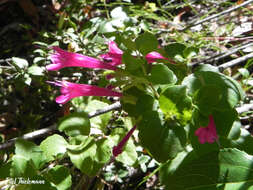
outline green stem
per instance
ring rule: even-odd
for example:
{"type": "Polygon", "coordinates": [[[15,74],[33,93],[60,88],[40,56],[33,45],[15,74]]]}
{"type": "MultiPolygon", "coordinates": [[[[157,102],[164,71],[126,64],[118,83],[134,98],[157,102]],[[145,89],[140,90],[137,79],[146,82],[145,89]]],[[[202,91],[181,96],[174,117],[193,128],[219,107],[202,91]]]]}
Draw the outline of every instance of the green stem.
{"type": "Polygon", "coordinates": [[[154,171],[147,176],[143,178],[143,180],[139,183],[135,189],[136,190],[137,190],[138,186],[139,187],[144,183],[151,177],[157,173],[161,168],[164,164],[160,164],[154,171]]]}
{"type": "Polygon", "coordinates": [[[154,94],[157,98],[158,100],[160,96],[159,95],[152,84],[153,83],[149,83],[149,84],[151,88],[154,93],[154,94]]]}

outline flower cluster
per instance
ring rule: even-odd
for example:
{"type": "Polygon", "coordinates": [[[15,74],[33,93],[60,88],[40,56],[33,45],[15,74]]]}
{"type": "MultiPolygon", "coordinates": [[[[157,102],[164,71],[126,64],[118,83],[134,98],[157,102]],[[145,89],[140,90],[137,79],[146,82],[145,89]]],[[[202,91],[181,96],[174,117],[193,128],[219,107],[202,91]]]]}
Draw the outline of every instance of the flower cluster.
{"type": "MultiPolygon", "coordinates": [[[[117,70],[118,65],[122,64],[123,51],[119,48],[115,42],[111,41],[108,45],[109,45],[109,52],[105,54],[99,56],[105,61],[91,57],[76,53],[70,52],[63,50],[58,47],[52,47],[55,53],[50,56],[50,61],[51,59],[52,64],[46,66],[47,71],[57,71],[60,69],[67,67],[81,67],[95,69],[100,69],[117,70]]],[[[112,96],[121,97],[122,93],[110,90],[112,88],[103,88],[96,86],[84,84],[78,84],[70,82],[64,81],[57,81],[53,82],[48,80],[48,83],[61,87],[61,95],[56,98],[56,102],[60,104],[64,104],[76,97],[83,96],[112,96]]],[[[130,137],[133,133],[137,126],[134,126],[121,141],[118,145],[114,147],[112,152],[114,157],[116,157],[121,154],[125,145],[130,137]]],[[[148,63],[154,62],[158,59],[167,59],[163,57],[163,56],[156,52],[150,52],[145,57],[148,63]]]]}
{"type": "MultiPolygon", "coordinates": [[[[91,57],[76,53],[70,52],[63,50],[58,47],[51,47],[56,52],[49,57],[52,62],[52,64],[46,66],[47,71],[56,71],[63,68],[68,67],[81,67],[95,69],[100,69],[117,70],[116,66],[122,64],[122,60],[123,50],[119,49],[117,45],[114,41],[110,41],[108,45],[109,47],[109,52],[105,54],[99,55],[104,61],[91,57]]],[[[60,104],[64,104],[73,98],[81,96],[112,96],[121,97],[122,95],[121,93],[113,91],[108,88],[103,88],[95,86],[84,84],[77,84],[65,81],[49,82],[50,83],[61,87],[61,93],[63,94],[56,98],[56,102],[60,104]]],[[[148,63],[152,63],[158,59],[167,59],[163,57],[163,56],[156,52],[151,52],[146,55],[146,59],[148,63]]]]}

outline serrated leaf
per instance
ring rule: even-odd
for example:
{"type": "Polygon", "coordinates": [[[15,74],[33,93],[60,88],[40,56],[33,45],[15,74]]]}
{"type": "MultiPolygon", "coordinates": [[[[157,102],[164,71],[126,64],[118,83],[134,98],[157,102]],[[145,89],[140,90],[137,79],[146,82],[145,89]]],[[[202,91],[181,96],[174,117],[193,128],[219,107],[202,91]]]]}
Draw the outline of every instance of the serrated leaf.
{"type": "Polygon", "coordinates": [[[150,52],[154,51],[158,48],[158,44],[159,45],[157,40],[155,36],[152,34],[148,32],[144,32],[146,33],[139,35],[135,41],[137,49],[141,52],[144,56],[150,52]]]}
{"type": "Polygon", "coordinates": [[[33,163],[36,169],[40,169],[45,164],[47,160],[43,152],[40,148],[40,147],[31,142],[24,140],[20,139],[16,141],[15,147],[15,154],[18,156],[22,156],[28,160],[31,160],[33,163]]]}
{"type": "Polygon", "coordinates": [[[186,134],[183,127],[179,126],[170,126],[166,124],[164,124],[161,118],[163,116],[159,116],[158,112],[153,111],[151,112],[147,112],[143,117],[143,118],[138,127],[139,131],[139,137],[142,144],[144,145],[157,161],[162,162],[164,162],[175,157],[176,156],[178,152],[182,151],[184,146],[185,146],[186,140],[186,134]]]}
{"type": "Polygon", "coordinates": [[[58,128],[61,132],[62,131],[69,136],[73,136],[72,137],[79,135],[89,135],[90,131],[90,121],[88,117],[87,113],[83,112],[81,113],[72,113],[64,117],[59,121],[58,128]]]}
{"type": "Polygon", "coordinates": [[[58,190],[69,190],[71,188],[72,182],[72,177],[71,177],[69,169],[61,165],[57,165],[52,168],[45,174],[44,175],[48,181],[50,181],[57,189],[58,190]]]}
{"type": "Polygon", "coordinates": [[[166,65],[160,64],[155,64],[157,65],[152,65],[151,76],[149,77],[150,83],[151,81],[154,85],[175,84],[177,82],[177,78],[174,74],[166,65]]]}
{"type": "Polygon", "coordinates": [[[213,152],[199,157],[193,152],[184,157],[179,166],[172,171],[170,170],[172,161],[162,167],[163,168],[160,173],[160,178],[162,183],[165,184],[167,190],[183,190],[187,189],[206,190],[216,190],[220,189],[225,190],[252,189],[253,185],[253,175],[252,173],[253,157],[249,155],[244,152],[234,149],[228,148],[230,149],[223,149],[219,152],[213,152]]]}
{"type": "Polygon", "coordinates": [[[65,154],[66,150],[66,148],[68,144],[65,139],[61,136],[57,134],[56,134],[47,138],[43,141],[41,142],[40,147],[43,151],[49,161],[50,161],[54,160],[57,156],[65,154]]]}

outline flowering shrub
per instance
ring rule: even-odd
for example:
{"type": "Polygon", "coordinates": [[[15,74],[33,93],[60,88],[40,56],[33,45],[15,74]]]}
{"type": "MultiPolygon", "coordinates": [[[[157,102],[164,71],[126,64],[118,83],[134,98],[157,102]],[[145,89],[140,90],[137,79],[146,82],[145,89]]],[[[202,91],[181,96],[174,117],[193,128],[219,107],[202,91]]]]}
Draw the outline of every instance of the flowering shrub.
{"type": "MultiPolygon", "coordinates": [[[[74,166],[87,176],[96,176],[105,165],[115,160],[131,166],[137,163],[137,153],[133,139],[142,145],[143,152],[155,160],[159,165],[160,179],[167,189],[203,189],[202,187],[217,189],[222,183],[230,189],[232,183],[237,183],[236,174],[241,172],[250,171],[252,149],[247,147],[247,141],[240,140],[240,134],[246,131],[237,126],[237,114],[235,107],[244,97],[243,91],[238,83],[233,79],[219,72],[216,67],[209,65],[201,65],[192,72],[183,60],[189,59],[192,54],[188,51],[195,51],[195,48],[186,47],[174,42],[164,47],[159,47],[158,42],[153,34],[145,32],[133,41],[123,40],[112,41],[108,43],[109,51],[95,58],[63,50],[58,47],[53,47],[54,52],[50,56],[51,64],[45,66],[50,73],[68,67],[78,67],[90,69],[101,69],[104,73],[107,88],[97,85],[74,83],[70,81],[48,81],[48,83],[61,87],[61,95],[55,98],[58,104],[64,104],[70,101],[74,104],[81,96],[116,96],[121,103],[123,112],[127,117],[123,119],[128,125],[128,132],[117,129],[108,133],[106,126],[113,114],[90,119],[85,111],[91,110],[98,105],[100,109],[109,104],[97,100],[93,100],[84,106],[82,112],[76,112],[69,114],[61,119],[58,124],[59,131],[64,132],[68,138],[67,140],[59,135],[54,135],[47,138],[38,146],[32,143],[21,140],[17,141],[15,155],[12,160],[12,164],[16,166],[20,160],[26,163],[27,168],[32,167],[30,172],[13,170],[13,176],[24,175],[41,178],[35,173],[47,163],[69,157],[74,166]],[[29,158],[25,157],[27,150],[30,154],[29,158]],[[22,146],[27,147],[24,152],[22,146]],[[176,53],[173,48],[179,49],[176,53]],[[174,48],[178,46],[182,48],[174,48]]],[[[41,176],[47,181],[51,181],[49,173],[60,173],[66,177],[65,190],[71,186],[71,178],[68,169],[62,165],[58,165],[41,176]]],[[[45,187],[61,187],[57,184],[46,184],[45,187]]],[[[243,175],[240,182],[252,178],[243,175]]],[[[249,133],[245,133],[246,138],[251,138],[249,133]]]]}
{"type": "MultiPolygon", "coordinates": [[[[70,129],[68,125],[58,125],[60,129],[73,138],[66,150],[73,164],[83,172],[89,175],[95,175],[100,168],[112,158],[122,161],[120,157],[124,152],[130,138],[136,129],[141,144],[154,159],[160,163],[164,163],[160,175],[166,186],[170,189],[170,185],[166,180],[178,179],[177,175],[181,172],[180,167],[194,162],[211,154],[219,155],[215,164],[219,165],[223,156],[227,156],[230,152],[239,156],[246,154],[230,147],[235,147],[247,152],[244,146],[236,144],[237,139],[231,139],[229,135],[234,130],[237,117],[235,107],[244,97],[243,91],[236,81],[218,72],[216,68],[210,65],[199,66],[194,73],[190,74],[186,64],[176,60],[176,54],[170,54],[176,44],[171,44],[163,48],[158,47],[158,42],[152,34],[144,33],[134,41],[123,41],[119,44],[113,41],[108,42],[109,51],[95,59],[79,54],[67,52],[54,46],[55,53],[50,57],[53,64],[47,66],[47,70],[57,70],[64,67],[84,67],[110,70],[107,80],[109,86],[117,86],[120,92],[85,84],[76,84],[64,81],[51,83],[61,87],[62,95],[56,98],[57,103],[65,103],[75,97],[82,96],[118,96],[124,111],[129,115],[134,126],[129,131],[118,144],[110,143],[114,139],[111,134],[104,139],[97,141],[90,134],[89,130],[82,134],[68,134],[70,129]],[[176,160],[181,162],[173,171],[169,169],[176,160]],[[99,150],[102,157],[98,160],[91,158],[98,155],[99,150]],[[90,146],[94,146],[93,152],[84,148],[90,146]],[[189,156],[192,161],[186,161],[189,156]],[[120,44],[123,49],[118,48],[120,44]],[[75,152],[80,149],[84,151],[75,152]]],[[[188,187],[196,187],[201,184],[210,185],[214,183],[205,179],[205,183],[200,179],[200,183],[194,182],[184,183],[173,181],[173,189],[184,189],[188,187]]],[[[216,183],[226,182],[219,178],[216,183]]],[[[195,176],[188,177],[195,181],[195,176]]],[[[210,175],[206,173],[203,178],[210,175]]],[[[85,127],[90,127],[89,123],[85,127]]],[[[132,154],[136,154],[134,149],[132,154]]],[[[206,170],[204,165],[202,170],[206,170]]]]}

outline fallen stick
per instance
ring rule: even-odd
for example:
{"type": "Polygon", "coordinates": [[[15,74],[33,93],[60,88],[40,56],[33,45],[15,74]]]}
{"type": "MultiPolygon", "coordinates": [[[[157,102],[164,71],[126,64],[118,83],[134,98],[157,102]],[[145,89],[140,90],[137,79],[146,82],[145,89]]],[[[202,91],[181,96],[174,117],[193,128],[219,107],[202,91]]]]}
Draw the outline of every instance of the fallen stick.
{"type": "Polygon", "coordinates": [[[206,19],[203,19],[199,21],[192,21],[192,23],[189,23],[191,24],[183,29],[181,30],[185,30],[192,27],[203,23],[207,21],[211,20],[215,18],[217,18],[224,15],[236,10],[247,5],[251,3],[253,3],[253,0],[249,0],[247,1],[246,1],[240,4],[230,8],[226,10],[216,14],[210,16],[205,18],[206,19]]]}
{"type": "Polygon", "coordinates": [[[251,58],[253,58],[253,52],[251,53],[250,53],[246,55],[233,60],[218,66],[219,71],[221,72],[225,69],[241,63],[242,62],[243,62],[251,58]]]}
{"type": "Polygon", "coordinates": [[[205,59],[198,62],[196,62],[189,65],[191,66],[195,66],[204,64],[214,62],[216,62],[237,52],[240,50],[244,49],[248,47],[253,46],[253,43],[251,42],[247,42],[247,43],[230,49],[224,52],[218,53],[215,54],[205,59]]]}

